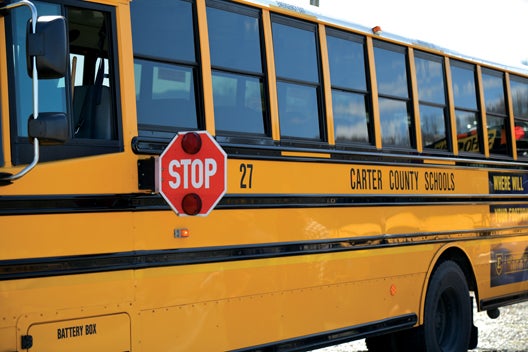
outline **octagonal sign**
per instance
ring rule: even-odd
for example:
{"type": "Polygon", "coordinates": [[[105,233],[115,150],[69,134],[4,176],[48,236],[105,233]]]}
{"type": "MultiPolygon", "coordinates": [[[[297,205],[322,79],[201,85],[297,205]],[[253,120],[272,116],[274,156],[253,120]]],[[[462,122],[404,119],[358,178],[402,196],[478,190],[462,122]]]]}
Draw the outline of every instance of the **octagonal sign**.
{"type": "Polygon", "coordinates": [[[156,173],[156,189],[178,215],[208,215],[226,192],[227,184],[227,155],[211,135],[205,131],[194,131],[192,132],[180,132],[173,139],[157,160],[156,173]]]}

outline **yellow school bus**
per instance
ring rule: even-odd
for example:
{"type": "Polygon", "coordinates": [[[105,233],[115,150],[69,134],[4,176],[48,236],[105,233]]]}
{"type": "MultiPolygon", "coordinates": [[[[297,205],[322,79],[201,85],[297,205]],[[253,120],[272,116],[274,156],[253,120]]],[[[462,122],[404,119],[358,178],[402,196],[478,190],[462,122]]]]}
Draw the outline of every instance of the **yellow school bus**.
{"type": "Polygon", "coordinates": [[[500,307],[528,299],[528,75],[337,20],[280,1],[250,0],[25,0],[0,2],[0,344],[0,351],[298,351],[364,338],[370,351],[464,351],[478,345],[477,328],[473,326],[473,306],[495,318],[500,307]]]}

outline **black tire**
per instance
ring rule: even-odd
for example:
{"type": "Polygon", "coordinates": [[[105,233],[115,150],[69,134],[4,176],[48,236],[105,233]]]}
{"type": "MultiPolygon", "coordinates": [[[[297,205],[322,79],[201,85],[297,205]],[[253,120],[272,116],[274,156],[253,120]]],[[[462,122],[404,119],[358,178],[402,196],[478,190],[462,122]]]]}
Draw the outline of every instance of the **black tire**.
{"type": "Polygon", "coordinates": [[[460,267],[454,261],[445,261],[440,264],[434,272],[430,281],[425,302],[424,315],[423,336],[424,350],[430,352],[457,352],[467,351],[470,342],[472,323],[472,314],[471,301],[468,287],[465,276],[460,267]]]}

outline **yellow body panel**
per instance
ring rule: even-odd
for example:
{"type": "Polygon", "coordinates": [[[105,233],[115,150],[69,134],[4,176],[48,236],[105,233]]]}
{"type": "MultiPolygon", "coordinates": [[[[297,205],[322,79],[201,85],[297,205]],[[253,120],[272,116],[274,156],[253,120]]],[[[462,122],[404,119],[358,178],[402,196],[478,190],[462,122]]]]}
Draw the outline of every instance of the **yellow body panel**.
{"type": "MultiPolygon", "coordinates": [[[[343,163],[318,165],[311,162],[289,161],[278,162],[254,160],[237,160],[229,163],[228,174],[232,176],[229,180],[228,193],[303,194],[353,195],[360,194],[425,194],[429,195],[464,194],[480,195],[489,193],[488,182],[488,173],[480,170],[446,169],[431,167],[427,168],[347,164],[343,163]],[[240,170],[241,164],[252,164],[252,188],[246,188],[240,187],[244,182],[244,175],[240,170]]],[[[517,182],[515,186],[519,188],[524,187],[517,182]]]]}
{"type": "Polygon", "coordinates": [[[55,351],[68,351],[84,349],[126,351],[130,350],[130,322],[129,317],[125,314],[117,314],[115,315],[88,317],[80,319],[32,324],[27,331],[28,335],[32,335],[36,342],[31,349],[33,351],[49,351],[51,347],[55,351]]]}
{"type": "Polygon", "coordinates": [[[1,257],[6,259],[61,256],[66,253],[74,255],[121,252],[133,250],[149,250],[233,245],[349,238],[380,235],[435,233],[457,238],[469,231],[468,237],[477,236],[471,232],[489,228],[491,219],[484,206],[434,206],[428,207],[408,206],[403,209],[392,207],[378,207],[376,211],[368,207],[351,209],[328,208],[277,210],[272,209],[254,210],[249,213],[243,210],[215,210],[206,218],[181,218],[169,211],[129,213],[74,214],[40,215],[24,216],[26,223],[23,227],[4,217],[0,217],[3,245],[0,249],[1,257]],[[187,228],[191,235],[186,238],[174,238],[174,229],[187,228]],[[10,239],[17,238],[24,246],[10,239]],[[69,231],[57,231],[62,227],[69,231]],[[216,225],[212,228],[211,221],[216,225]]]}

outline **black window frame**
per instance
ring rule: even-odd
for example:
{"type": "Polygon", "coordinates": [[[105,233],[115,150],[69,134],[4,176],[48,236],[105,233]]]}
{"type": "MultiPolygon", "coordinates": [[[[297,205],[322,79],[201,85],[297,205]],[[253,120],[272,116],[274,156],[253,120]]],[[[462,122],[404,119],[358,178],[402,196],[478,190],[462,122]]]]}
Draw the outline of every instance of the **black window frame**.
{"type": "Polygon", "coordinates": [[[503,132],[504,134],[505,149],[503,153],[496,153],[494,147],[497,143],[498,137],[489,148],[490,155],[497,158],[512,157],[512,146],[510,130],[510,123],[508,111],[508,101],[507,96],[505,74],[504,72],[483,67],[481,70],[483,90],[484,92],[484,104],[486,115],[486,120],[488,132],[488,139],[490,138],[489,134],[491,125],[490,124],[490,117],[496,119],[502,119],[504,128],[501,132],[501,140],[503,132]],[[486,100],[487,91],[486,82],[484,75],[497,77],[501,79],[502,87],[502,95],[504,107],[504,112],[490,111],[489,112],[486,100]]]}
{"type": "Polygon", "coordinates": [[[523,133],[523,135],[516,139],[516,147],[517,157],[525,161],[528,159],[528,94],[523,97],[525,97],[526,101],[525,105],[526,111],[517,114],[516,104],[523,104],[523,102],[518,100],[514,91],[513,87],[512,82],[516,82],[518,84],[525,85],[527,93],[528,93],[528,78],[523,77],[514,75],[510,75],[510,92],[512,100],[512,107],[514,122],[515,135],[517,138],[517,133],[523,133]]]}
{"type": "Polygon", "coordinates": [[[457,141],[459,154],[470,157],[475,157],[482,158],[484,155],[484,145],[482,115],[480,100],[478,74],[477,69],[477,65],[458,60],[450,60],[452,89],[453,89],[453,99],[455,115],[455,122],[458,126],[459,111],[461,113],[475,114],[477,121],[477,134],[479,151],[467,151],[460,147],[460,142],[458,141],[458,137],[462,137],[463,133],[455,126],[457,134],[457,141]],[[475,88],[475,108],[473,109],[469,107],[457,105],[456,96],[454,86],[455,80],[453,76],[453,67],[455,67],[468,70],[473,72],[473,80],[475,88]]]}
{"type": "Polygon", "coordinates": [[[394,44],[379,40],[373,40],[374,64],[376,67],[376,78],[378,86],[378,102],[380,117],[380,131],[382,142],[382,148],[386,149],[403,150],[407,151],[412,150],[416,150],[417,141],[416,138],[414,113],[412,107],[412,89],[410,80],[409,57],[408,49],[406,46],[394,44]],[[405,67],[406,79],[406,88],[407,96],[405,97],[394,94],[388,94],[380,91],[379,86],[379,72],[376,60],[376,47],[383,50],[395,52],[403,55],[405,67]],[[398,144],[387,144],[383,143],[383,123],[381,115],[381,106],[380,101],[381,99],[395,101],[405,103],[408,121],[407,123],[407,127],[409,135],[409,146],[398,144]]]}
{"type": "MultiPolygon", "coordinates": [[[[291,146],[310,147],[327,146],[328,142],[328,138],[326,122],[324,92],[322,69],[320,41],[318,27],[316,23],[289,17],[285,15],[275,13],[271,13],[272,34],[274,23],[311,32],[314,34],[314,40],[317,70],[317,82],[306,81],[293,78],[280,76],[277,72],[277,55],[275,43],[274,48],[276,75],[277,92],[278,92],[280,83],[283,83],[295,86],[304,87],[310,87],[315,89],[317,100],[317,113],[318,119],[317,123],[319,128],[319,138],[309,138],[294,136],[284,135],[280,132],[280,143],[286,146],[293,145],[291,146]]],[[[278,101],[279,105],[279,124],[281,124],[280,109],[280,101],[278,101]]]]}
{"type": "MultiPolygon", "coordinates": [[[[62,1],[58,0],[46,1],[39,2],[60,5],[62,15],[66,16],[66,8],[77,8],[105,12],[109,21],[106,25],[109,42],[108,50],[110,69],[112,73],[110,89],[113,99],[113,113],[115,117],[116,138],[111,140],[82,138],[74,138],[74,122],[71,90],[65,88],[66,104],[67,112],[71,122],[72,138],[62,145],[40,145],[40,155],[39,160],[43,162],[70,159],[87,156],[99,155],[122,152],[124,149],[122,127],[122,113],[120,95],[120,76],[117,51],[117,26],[116,9],[112,6],[86,2],[80,3],[75,1],[67,0],[62,1]]],[[[32,142],[26,136],[18,136],[16,101],[15,93],[9,96],[11,123],[10,129],[11,143],[11,157],[13,165],[27,164],[33,160],[34,148],[32,142]]],[[[15,92],[15,70],[11,68],[15,65],[12,55],[8,55],[7,59],[8,71],[8,83],[9,91],[15,92]]],[[[6,38],[6,42],[8,49],[14,45],[13,39],[9,34],[6,38]]],[[[9,13],[6,17],[6,28],[12,28],[13,24],[9,13]]],[[[69,88],[71,80],[71,72],[65,78],[65,86],[69,88]]]]}
{"type": "MultiPolygon", "coordinates": [[[[448,100],[448,85],[445,66],[445,57],[418,50],[414,50],[415,66],[416,64],[416,59],[432,61],[440,64],[442,70],[443,92],[443,104],[435,101],[430,101],[421,97],[420,92],[420,86],[418,80],[418,76],[416,77],[417,83],[418,103],[421,115],[422,107],[422,106],[442,109],[444,117],[444,123],[446,147],[445,149],[429,148],[424,145],[423,130],[422,125],[420,128],[422,135],[422,147],[429,153],[452,153],[453,151],[452,130],[449,105],[448,100]]],[[[420,123],[423,123],[422,115],[420,117],[420,123]]],[[[415,69],[416,73],[417,69],[415,69]]]]}
{"type": "Polygon", "coordinates": [[[270,102],[268,92],[269,88],[266,54],[263,21],[261,9],[225,1],[221,0],[206,0],[206,8],[212,8],[245,16],[256,18],[258,22],[259,29],[261,72],[252,71],[241,69],[237,67],[228,67],[215,64],[212,53],[210,53],[211,57],[211,74],[213,81],[216,71],[220,76],[225,75],[230,75],[249,78],[257,78],[262,84],[262,120],[263,133],[259,133],[242,131],[236,131],[218,128],[216,121],[217,117],[215,112],[215,131],[218,140],[224,142],[230,142],[234,143],[240,141],[251,144],[250,140],[259,140],[255,143],[263,144],[268,144],[272,143],[271,128],[270,102]]]}
{"type": "MultiPolygon", "coordinates": [[[[354,42],[362,46],[363,62],[363,68],[365,80],[365,90],[358,87],[346,87],[335,83],[332,79],[332,72],[330,72],[330,83],[332,95],[332,102],[327,102],[334,107],[333,100],[335,91],[359,96],[361,95],[365,104],[367,140],[367,142],[337,140],[336,127],[335,111],[333,111],[334,133],[336,147],[341,148],[375,148],[375,135],[372,108],[372,94],[367,45],[366,37],[361,35],[344,31],[330,27],[326,27],[327,42],[329,37],[332,37],[343,40],[354,42]]],[[[330,50],[328,49],[329,66],[330,64],[330,50]]]]}
{"type": "MultiPolygon", "coordinates": [[[[191,68],[192,72],[196,118],[196,127],[177,126],[176,124],[172,126],[142,123],[139,122],[139,111],[136,110],[137,117],[138,137],[135,141],[134,144],[143,140],[153,141],[162,140],[160,141],[169,140],[180,131],[185,130],[201,130],[205,129],[205,123],[202,78],[202,62],[200,50],[200,39],[198,27],[198,18],[196,4],[196,0],[177,0],[177,1],[189,3],[191,4],[193,26],[194,52],[195,62],[183,59],[159,57],[148,54],[138,54],[135,49],[133,53],[134,61],[136,64],[136,59],[164,65],[171,65],[177,67],[191,68]]],[[[143,149],[133,145],[138,150],[143,149]]],[[[131,21],[132,28],[134,26],[133,20],[131,21]]]]}

